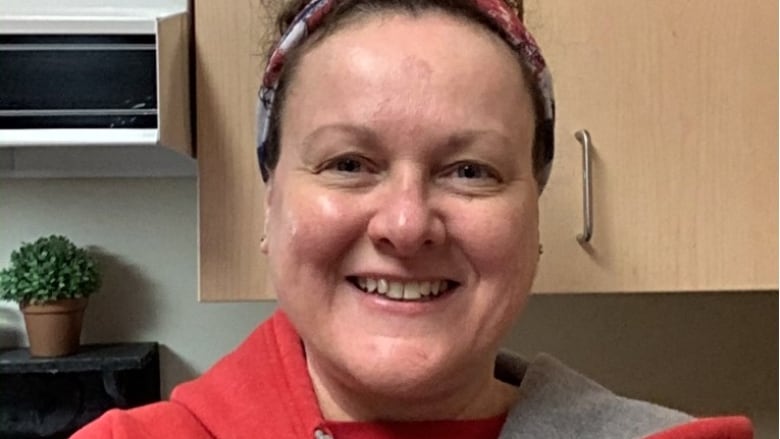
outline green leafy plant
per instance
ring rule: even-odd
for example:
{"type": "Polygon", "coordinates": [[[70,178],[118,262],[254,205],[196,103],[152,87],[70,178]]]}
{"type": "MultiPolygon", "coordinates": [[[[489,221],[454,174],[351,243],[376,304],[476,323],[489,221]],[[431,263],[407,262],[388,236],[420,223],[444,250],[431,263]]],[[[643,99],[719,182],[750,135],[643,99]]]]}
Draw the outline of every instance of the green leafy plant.
{"type": "Polygon", "coordinates": [[[32,243],[22,243],[21,247],[11,253],[11,266],[0,271],[0,299],[13,301],[24,304],[36,304],[63,299],[87,297],[97,291],[100,285],[100,276],[96,263],[86,250],[78,247],[64,236],[53,235],[48,237],[42,237],[32,243]]]}

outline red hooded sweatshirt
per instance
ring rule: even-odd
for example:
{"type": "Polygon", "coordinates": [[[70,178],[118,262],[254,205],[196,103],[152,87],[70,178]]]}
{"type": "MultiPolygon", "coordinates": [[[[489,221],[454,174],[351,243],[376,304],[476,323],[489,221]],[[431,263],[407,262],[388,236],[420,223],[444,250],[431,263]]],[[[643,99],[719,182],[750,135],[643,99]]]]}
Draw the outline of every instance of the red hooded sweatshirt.
{"type": "MultiPolygon", "coordinates": [[[[498,437],[503,425],[500,439],[517,437],[509,422],[505,423],[506,416],[474,421],[446,421],[403,423],[339,423],[323,420],[307,370],[302,344],[296,332],[284,314],[278,310],[273,317],[259,327],[233,352],[222,359],[201,377],[176,387],[168,401],[129,410],[111,410],[75,434],[72,439],[151,439],[155,438],[210,439],[268,438],[281,439],[344,439],[443,438],[453,439],[481,437],[498,437]]],[[[652,439],[752,439],[751,423],[741,416],[695,420],[660,430],[649,435],[630,436],[610,433],[608,428],[598,425],[598,430],[607,434],[594,436],[583,430],[571,430],[572,426],[559,428],[554,425],[541,425],[534,437],[641,437],[652,439]]],[[[567,421],[553,416],[554,424],[565,426],[567,421]]],[[[528,376],[533,368],[533,364],[526,369],[528,376]]],[[[521,401],[524,388],[520,385],[521,401]]],[[[523,405],[515,409],[523,412],[523,405]]]]}

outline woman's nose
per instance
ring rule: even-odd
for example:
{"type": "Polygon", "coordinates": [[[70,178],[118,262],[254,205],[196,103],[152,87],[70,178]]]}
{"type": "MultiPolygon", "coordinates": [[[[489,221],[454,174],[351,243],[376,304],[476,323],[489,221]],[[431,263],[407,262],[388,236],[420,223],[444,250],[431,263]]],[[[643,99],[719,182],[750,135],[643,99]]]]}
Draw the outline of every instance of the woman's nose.
{"type": "Polygon", "coordinates": [[[410,257],[427,247],[431,247],[442,244],[445,240],[446,231],[442,217],[432,206],[423,183],[405,181],[397,184],[389,182],[388,186],[383,188],[384,192],[376,199],[377,203],[368,225],[368,234],[373,243],[383,251],[392,253],[399,257],[410,257]]]}

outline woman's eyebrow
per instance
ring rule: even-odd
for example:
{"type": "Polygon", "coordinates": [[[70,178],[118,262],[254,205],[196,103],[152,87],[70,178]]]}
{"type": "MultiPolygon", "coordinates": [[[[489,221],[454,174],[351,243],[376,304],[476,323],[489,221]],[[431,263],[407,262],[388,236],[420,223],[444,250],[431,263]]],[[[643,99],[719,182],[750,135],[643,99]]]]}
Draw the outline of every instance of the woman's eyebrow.
{"type": "Polygon", "coordinates": [[[329,134],[340,134],[350,136],[357,140],[359,145],[369,147],[378,147],[379,143],[379,137],[374,131],[367,127],[362,125],[357,125],[346,123],[334,123],[319,126],[304,137],[301,143],[306,147],[311,147],[320,138],[329,134]]]}
{"type": "MultiPolygon", "coordinates": [[[[500,153],[511,152],[516,146],[507,136],[496,130],[482,129],[463,129],[450,134],[441,141],[435,142],[435,150],[448,153],[460,153],[476,145],[490,145],[490,149],[500,153]]],[[[369,150],[380,149],[387,146],[380,134],[367,126],[358,124],[342,123],[333,123],[319,126],[304,137],[301,144],[307,149],[313,147],[323,137],[330,135],[337,135],[346,136],[355,142],[355,146],[369,150]]]]}
{"type": "Polygon", "coordinates": [[[460,152],[475,144],[483,144],[486,139],[490,145],[494,145],[508,151],[514,148],[513,144],[507,136],[495,130],[487,130],[467,129],[452,134],[448,137],[445,143],[446,147],[453,152],[460,152]]]}
{"type": "Polygon", "coordinates": [[[465,129],[452,134],[449,137],[451,143],[472,143],[483,138],[488,138],[506,144],[510,144],[509,140],[507,136],[495,130],[481,129],[465,129]]]}

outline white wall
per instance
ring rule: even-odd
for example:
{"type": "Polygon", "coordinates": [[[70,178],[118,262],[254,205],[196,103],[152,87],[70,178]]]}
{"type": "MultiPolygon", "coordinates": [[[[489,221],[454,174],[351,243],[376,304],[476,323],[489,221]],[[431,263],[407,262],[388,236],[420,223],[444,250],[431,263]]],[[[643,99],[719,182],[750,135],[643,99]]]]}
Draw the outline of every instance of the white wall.
{"type": "MultiPolygon", "coordinates": [[[[162,383],[165,394],[178,382],[193,377],[237,344],[247,333],[272,312],[274,305],[269,303],[197,304],[197,212],[195,179],[182,179],[99,179],[43,180],[21,179],[0,180],[0,266],[5,267],[11,252],[23,241],[32,241],[41,236],[54,233],[67,235],[78,245],[95,246],[105,270],[102,290],[90,299],[86,314],[83,342],[158,341],[164,345],[162,352],[162,383]]],[[[25,343],[23,322],[16,307],[7,303],[0,311],[0,345],[25,343]]]]}
{"type": "MultiPolygon", "coordinates": [[[[197,241],[196,182],[193,178],[146,179],[0,180],[0,267],[6,266],[10,252],[22,242],[53,233],[69,235],[77,244],[97,246],[105,269],[104,288],[92,298],[87,312],[84,342],[158,340],[162,345],[162,380],[165,395],[176,383],[192,378],[231,349],[276,307],[273,303],[197,304],[197,241]]],[[[741,412],[752,416],[760,438],[777,438],[778,341],[777,292],[755,293],[611,295],[593,296],[539,296],[532,298],[528,309],[505,343],[528,356],[539,351],[548,351],[620,393],[652,400],[702,415],[741,412]]],[[[21,316],[11,303],[0,305],[0,347],[26,344],[21,316]]]]}

